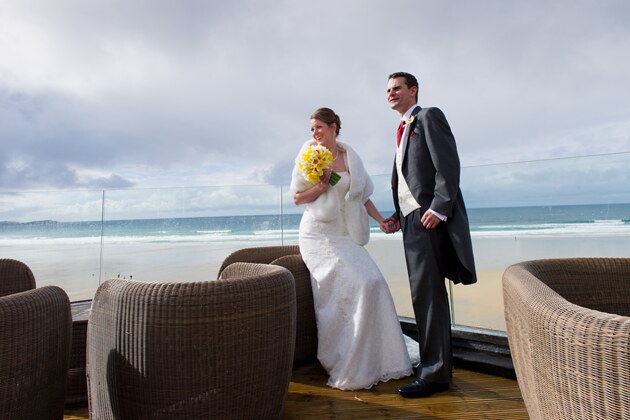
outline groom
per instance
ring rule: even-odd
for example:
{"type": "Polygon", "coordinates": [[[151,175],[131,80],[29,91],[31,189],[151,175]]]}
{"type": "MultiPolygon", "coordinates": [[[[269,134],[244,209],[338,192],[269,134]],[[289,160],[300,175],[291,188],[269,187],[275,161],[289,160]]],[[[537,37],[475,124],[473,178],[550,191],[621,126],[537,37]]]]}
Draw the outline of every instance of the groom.
{"type": "Polygon", "coordinates": [[[399,72],[388,76],[387,99],[391,107],[401,115],[401,123],[397,135],[396,156],[392,175],[392,185],[395,213],[388,219],[389,225],[388,234],[402,228],[405,253],[413,306],[418,329],[421,362],[417,369],[416,380],[398,390],[402,397],[426,397],[449,388],[452,375],[451,324],[448,298],[445,283],[445,277],[456,283],[471,284],[476,282],[476,276],[467,214],[459,186],[460,166],[455,140],[444,114],[437,108],[422,108],[417,105],[418,83],[415,77],[408,73],[399,72]]]}

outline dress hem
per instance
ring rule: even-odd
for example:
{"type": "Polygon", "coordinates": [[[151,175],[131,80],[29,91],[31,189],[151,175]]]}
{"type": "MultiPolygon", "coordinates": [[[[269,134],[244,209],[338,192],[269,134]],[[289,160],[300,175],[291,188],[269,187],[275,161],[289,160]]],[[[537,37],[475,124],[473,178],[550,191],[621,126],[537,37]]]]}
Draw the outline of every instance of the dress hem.
{"type": "Polygon", "coordinates": [[[325,385],[329,386],[329,387],[346,391],[359,390],[369,390],[375,385],[381,382],[386,382],[390,380],[395,380],[414,375],[413,374],[413,370],[411,368],[401,372],[390,374],[385,375],[376,380],[369,385],[364,386],[352,387],[348,387],[337,385],[331,384],[330,381],[325,385]]]}

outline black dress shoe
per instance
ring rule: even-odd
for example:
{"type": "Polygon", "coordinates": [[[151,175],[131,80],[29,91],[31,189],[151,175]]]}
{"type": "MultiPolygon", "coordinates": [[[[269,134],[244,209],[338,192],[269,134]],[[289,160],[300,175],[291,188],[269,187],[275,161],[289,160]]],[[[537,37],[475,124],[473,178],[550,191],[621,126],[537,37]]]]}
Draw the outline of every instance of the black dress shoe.
{"type": "Polygon", "coordinates": [[[450,387],[449,383],[442,383],[430,382],[423,379],[417,379],[409,384],[402,387],[398,389],[399,394],[403,397],[408,398],[421,398],[430,396],[437,392],[447,391],[450,387]]]}

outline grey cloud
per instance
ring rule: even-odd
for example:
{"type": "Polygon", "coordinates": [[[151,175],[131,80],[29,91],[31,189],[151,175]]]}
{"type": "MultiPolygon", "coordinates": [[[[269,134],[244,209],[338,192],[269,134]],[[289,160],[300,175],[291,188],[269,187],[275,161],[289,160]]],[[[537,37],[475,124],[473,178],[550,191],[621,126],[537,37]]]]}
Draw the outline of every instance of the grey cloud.
{"type": "Polygon", "coordinates": [[[289,186],[291,181],[291,176],[293,168],[293,160],[286,160],[274,165],[270,169],[266,170],[261,174],[260,181],[268,184],[289,186]]]}
{"type": "Polygon", "coordinates": [[[22,161],[17,166],[5,165],[0,168],[0,189],[8,191],[15,191],[25,189],[42,189],[53,188],[58,189],[73,188],[127,188],[135,186],[134,182],[127,180],[116,174],[112,174],[105,176],[90,176],[82,175],[76,170],[55,162],[50,162],[44,163],[40,161],[35,162],[31,161],[22,161]]]}
{"type": "Polygon", "coordinates": [[[454,129],[463,164],[470,165],[629,150],[630,140],[623,134],[630,117],[629,85],[630,61],[630,6],[622,1],[506,2],[502,1],[460,2],[399,1],[370,3],[324,1],[314,10],[296,2],[254,1],[223,2],[185,1],[96,2],[89,7],[63,1],[53,3],[11,0],[11,12],[48,34],[51,49],[49,80],[29,78],[32,72],[0,62],[0,167],[3,185],[64,187],[149,185],[172,170],[198,172],[219,162],[251,175],[255,181],[285,183],[300,145],[308,136],[308,115],[319,106],[333,107],[343,119],[342,137],[361,154],[371,174],[391,171],[393,131],[398,117],[385,103],[386,75],[402,69],[417,74],[421,82],[420,104],[442,107],[454,129]],[[87,180],[77,174],[76,167],[111,175],[87,180]],[[16,161],[28,162],[32,170],[19,172],[7,170],[16,161]]]}
{"type": "Polygon", "coordinates": [[[626,186],[630,184],[630,176],[626,168],[630,163],[630,153],[562,159],[554,159],[498,165],[487,165],[464,168],[462,172],[462,188],[468,207],[496,207],[568,204],[621,203],[630,202],[630,192],[626,186]]]}
{"type": "Polygon", "coordinates": [[[135,183],[115,174],[108,175],[110,176],[97,177],[89,178],[84,180],[79,184],[89,188],[106,189],[124,189],[134,187],[135,183]]]}

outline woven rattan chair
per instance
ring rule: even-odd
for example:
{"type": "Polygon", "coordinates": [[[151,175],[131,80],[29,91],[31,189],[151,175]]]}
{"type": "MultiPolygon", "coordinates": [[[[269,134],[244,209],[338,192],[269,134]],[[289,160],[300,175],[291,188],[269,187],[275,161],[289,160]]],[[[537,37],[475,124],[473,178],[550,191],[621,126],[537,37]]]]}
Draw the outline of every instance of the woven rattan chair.
{"type": "Polygon", "coordinates": [[[233,252],[224,259],[219,270],[219,276],[226,267],[235,262],[244,262],[265,264],[269,264],[274,260],[283,256],[290,255],[300,254],[299,247],[296,245],[287,245],[285,246],[269,246],[259,247],[243,248],[233,252]]]}
{"type": "Polygon", "coordinates": [[[73,319],[72,328],[72,343],[70,353],[68,377],[66,391],[66,408],[73,407],[82,407],[87,406],[88,402],[87,397],[86,364],[87,328],[89,313],[91,306],[91,300],[87,301],[78,301],[72,302],[71,306],[73,319]]]}
{"type": "Polygon", "coordinates": [[[33,289],[35,289],[36,285],[34,276],[31,270],[27,265],[20,261],[12,259],[0,259],[0,297],[33,289]]]}
{"type": "Polygon", "coordinates": [[[295,289],[292,274],[282,267],[258,264],[236,263],[226,268],[218,281],[179,283],[147,283],[114,279],[105,282],[99,287],[94,298],[88,326],[87,371],[90,419],[200,419],[205,418],[228,419],[276,419],[281,417],[290,379],[295,336],[295,289]]]}
{"type": "Polygon", "coordinates": [[[219,272],[219,276],[224,268],[234,262],[247,262],[280,265],[290,270],[295,279],[297,316],[295,352],[294,359],[294,367],[317,360],[317,331],[310,274],[302,259],[297,245],[277,246],[256,247],[240,249],[229,255],[223,262],[219,272]]]}
{"type": "Polygon", "coordinates": [[[594,258],[573,259],[554,259],[523,262],[509,267],[503,275],[503,295],[509,344],[520,388],[531,419],[630,419],[630,259],[594,258]]]}
{"type": "Polygon", "coordinates": [[[0,297],[0,419],[41,420],[63,419],[65,394],[71,339],[72,323],[69,298],[63,290],[55,286],[46,286],[41,288],[0,297]]]}

